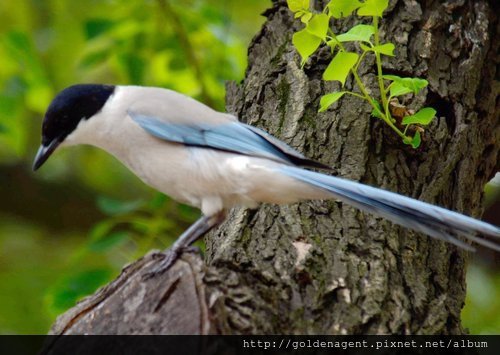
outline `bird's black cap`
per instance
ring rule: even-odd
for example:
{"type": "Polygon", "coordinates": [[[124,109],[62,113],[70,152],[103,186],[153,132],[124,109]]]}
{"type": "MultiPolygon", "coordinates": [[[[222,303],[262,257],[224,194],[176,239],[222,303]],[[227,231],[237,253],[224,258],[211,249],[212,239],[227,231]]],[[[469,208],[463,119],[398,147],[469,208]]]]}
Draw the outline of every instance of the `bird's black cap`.
{"type": "Polygon", "coordinates": [[[72,133],[82,119],[88,119],[100,111],[108,99],[114,92],[115,86],[98,84],[77,84],[69,87],[61,91],[54,99],[48,107],[42,126],[42,144],[35,158],[33,169],[36,170],[47,160],[50,155],[67,136],[72,133]]]}

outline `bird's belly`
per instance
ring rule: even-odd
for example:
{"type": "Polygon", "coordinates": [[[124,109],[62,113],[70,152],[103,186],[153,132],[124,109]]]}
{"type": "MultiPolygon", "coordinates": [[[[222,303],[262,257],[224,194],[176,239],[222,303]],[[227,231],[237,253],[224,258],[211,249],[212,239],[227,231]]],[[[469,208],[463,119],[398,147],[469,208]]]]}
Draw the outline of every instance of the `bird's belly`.
{"type": "Polygon", "coordinates": [[[183,203],[200,208],[206,214],[211,214],[236,205],[243,205],[254,207],[258,204],[250,195],[252,181],[247,179],[249,158],[242,155],[195,147],[188,147],[178,144],[161,142],[161,144],[151,144],[147,147],[135,150],[134,154],[124,161],[129,168],[145,183],[158,190],[183,203]]]}
{"type": "Polygon", "coordinates": [[[212,215],[220,211],[238,205],[255,208],[260,202],[277,203],[292,203],[312,194],[303,183],[278,173],[276,169],[282,164],[267,159],[198,147],[188,147],[184,145],[157,140],[146,140],[132,147],[125,156],[115,155],[123,162],[143,181],[150,186],[178,201],[201,209],[205,215],[212,215]]]}

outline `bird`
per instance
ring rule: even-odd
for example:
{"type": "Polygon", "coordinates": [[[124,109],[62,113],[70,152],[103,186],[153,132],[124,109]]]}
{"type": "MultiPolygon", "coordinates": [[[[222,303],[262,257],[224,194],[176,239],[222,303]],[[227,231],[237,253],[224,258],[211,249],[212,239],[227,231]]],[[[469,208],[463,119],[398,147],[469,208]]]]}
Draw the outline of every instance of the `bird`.
{"type": "Polygon", "coordinates": [[[260,129],[241,122],[233,115],[217,111],[190,97],[166,88],[99,84],[76,84],[63,89],[50,103],[43,119],[41,145],[34,159],[33,170],[39,169],[57,148],[83,144],[97,147],[111,154],[148,185],[180,202],[200,209],[203,215],[193,224],[163,253],[164,257],[150,275],[154,276],[165,272],[197,240],[224,221],[228,210],[235,206],[255,208],[262,203],[289,204],[306,200],[337,199],[369,213],[386,218],[396,224],[450,243],[469,251],[476,250],[467,240],[500,252],[500,228],[456,212],[389,191],[310,169],[314,168],[328,170],[328,166],[310,159],[280,140],[260,129]]]}

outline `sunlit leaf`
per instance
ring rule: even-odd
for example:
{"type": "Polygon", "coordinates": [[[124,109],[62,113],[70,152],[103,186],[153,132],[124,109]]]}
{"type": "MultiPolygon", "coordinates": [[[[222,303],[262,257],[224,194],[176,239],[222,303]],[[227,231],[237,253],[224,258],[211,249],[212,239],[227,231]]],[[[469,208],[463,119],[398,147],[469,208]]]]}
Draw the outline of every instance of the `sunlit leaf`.
{"type": "Polygon", "coordinates": [[[419,130],[418,132],[417,130],[412,140],[411,144],[414,149],[418,148],[419,147],[421,143],[421,138],[419,130]]]}
{"type": "Polygon", "coordinates": [[[349,73],[356,63],[360,55],[350,52],[344,52],[342,51],[337,53],[328,66],[323,74],[323,80],[336,80],[341,82],[343,86],[349,73]]]}
{"type": "Polygon", "coordinates": [[[329,10],[332,16],[337,19],[351,15],[352,12],[360,7],[363,4],[357,0],[332,0],[328,5],[329,10]]]}
{"type": "Polygon", "coordinates": [[[309,0],[287,0],[287,3],[289,8],[292,12],[296,12],[302,10],[308,10],[309,8],[309,0]]]}
{"type": "Polygon", "coordinates": [[[416,94],[422,89],[428,85],[428,81],[424,79],[416,78],[403,78],[402,80],[403,84],[409,88],[416,94]]]}
{"type": "Polygon", "coordinates": [[[340,42],[336,41],[338,40],[332,39],[330,40],[329,40],[325,43],[331,48],[332,52],[333,52],[333,51],[340,42]]]}
{"type": "Polygon", "coordinates": [[[376,52],[389,56],[394,56],[394,52],[395,48],[394,44],[390,43],[386,43],[381,45],[375,46],[371,49],[375,52],[376,52]]]}
{"type": "Polygon", "coordinates": [[[397,81],[402,80],[402,78],[398,76],[394,75],[383,75],[383,78],[389,80],[393,81],[397,81]]]}
{"type": "Polygon", "coordinates": [[[394,82],[391,87],[395,85],[396,83],[407,88],[412,92],[416,94],[422,89],[428,85],[428,81],[424,79],[418,78],[414,78],[408,77],[402,78],[398,76],[394,75],[383,75],[383,79],[390,80],[394,82]]]}
{"type": "Polygon", "coordinates": [[[408,116],[404,117],[402,123],[405,125],[411,124],[415,124],[428,125],[436,115],[436,110],[430,107],[421,108],[418,112],[413,115],[408,116]]]}
{"type": "Polygon", "coordinates": [[[301,22],[305,24],[308,24],[313,15],[311,12],[303,12],[301,18],[301,22]]]}
{"type": "Polygon", "coordinates": [[[408,137],[403,139],[404,144],[410,145],[415,149],[419,147],[421,143],[421,139],[420,132],[418,131],[416,131],[414,137],[412,138],[408,138],[408,137]]]}
{"type": "Polygon", "coordinates": [[[372,100],[373,105],[377,107],[378,109],[378,110],[374,108],[371,113],[372,116],[377,118],[384,119],[385,117],[379,113],[383,112],[382,109],[382,107],[378,101],[374,100],[372,100]]]}
{"type": "Polygon", "coordinates": [[[413,90],[409,88],[399,81],[396,81],[392,83],[390,87],[390,96],[393,97],[399,96],[413,92],[411,91],[413,90]]]}
{"type": "Polygon", "coordinates": [[[317,15],[316,15],[311,19],[306,27],[306,30],[311,34],[323,40],[325,39],[326,35],[329,25],[329,19],[328,15],[324,14],[319,14],[317,15]]]}
{"type": "Polygon", "coordinates": [[[310,55],[315,52],[315,51],[319,46],[321,42],[321,39],[307,31],[307,28],[297,32],[293,35],[292,40],[293,44],[301,56],[302,58],[302,63],[303,65],[310,55]]]}
{"type": "Polygon", "coordinates": [[[371,37],[375,31],[374,27],[370,25],[359,24],[353,27],[348,31],[346,33],[340,34],[336,36],[337,40],[341,42],[354,41],[362,41],[369,42],[371,37]]]}
{"type": "Polygon", "coordinates": [[[341,97],[347,92],[344,91],[340,92],[333,92],[322,96],[320,100],[320,107],[319,112],[323,112],[327,110],[330,106],[341,98],[341,97]]]}
{"type": "Polygon", "coordinates": [[[389,1],[387,0],[366,0],[363,4],[358,10],[358,12],[357,12],[359,16],[373,16],[382,17],[384,11],[388,6],[389,1]]]}

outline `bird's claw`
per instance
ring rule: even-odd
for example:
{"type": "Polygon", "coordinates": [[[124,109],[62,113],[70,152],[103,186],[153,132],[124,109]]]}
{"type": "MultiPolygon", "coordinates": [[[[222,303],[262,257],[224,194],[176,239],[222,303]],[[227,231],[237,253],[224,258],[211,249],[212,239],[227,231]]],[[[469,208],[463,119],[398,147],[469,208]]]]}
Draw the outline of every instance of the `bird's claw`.
{"type": "Polygon", "coordinates": [[[143,275],[143,279],[146,280],[153,278],[162,274],[168,270],[175,263],[182,253],[186,252],[200,254],[200,249],[195,246],[188,246],[176,250],[172,249],[168,249],[161,253],[154,254],[153,259],[161,259],[153,268],[151,271],[149,271],[143,275]]]}
{"type": "Polygon", "coordinates": [[[199,247],[192,245],[190,246],[188,246],[182,249],[182,252],[190,253],[195,254],[201,254],[201,249],[199,247]]]}
{"type": "Polygon", "coordinates": [[[170,268],[180,256],[180,251],[169,249],[161,253],[155,255],[155,258],[162,257],[162,259],[155,265],[151,271],[149,271],[143,275],[143,280],[148,280],[162,274],[170,268]]]}

